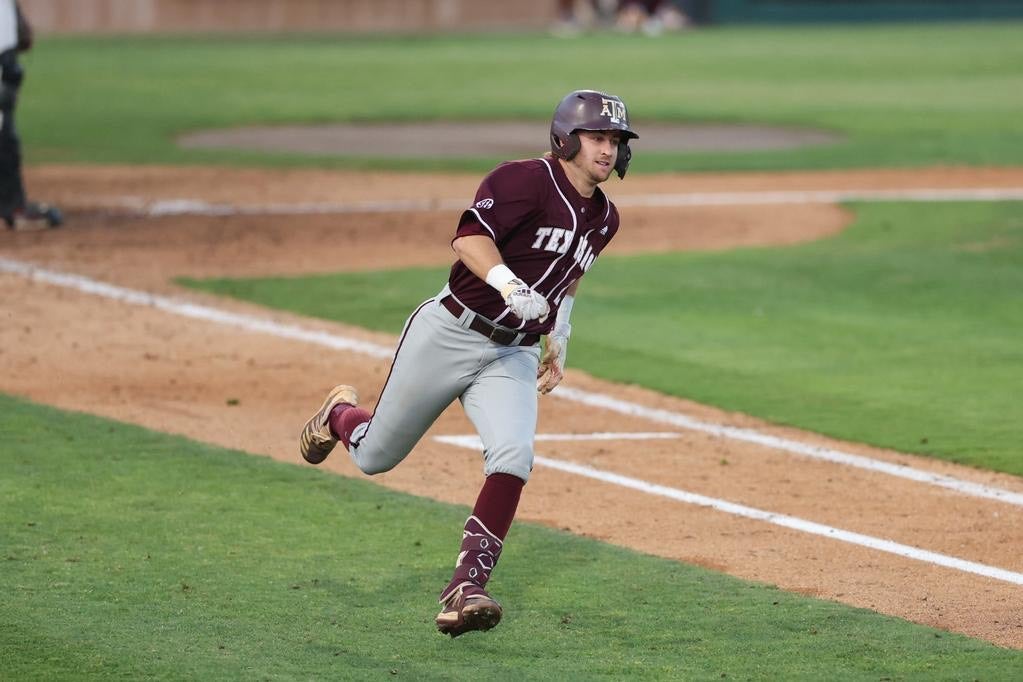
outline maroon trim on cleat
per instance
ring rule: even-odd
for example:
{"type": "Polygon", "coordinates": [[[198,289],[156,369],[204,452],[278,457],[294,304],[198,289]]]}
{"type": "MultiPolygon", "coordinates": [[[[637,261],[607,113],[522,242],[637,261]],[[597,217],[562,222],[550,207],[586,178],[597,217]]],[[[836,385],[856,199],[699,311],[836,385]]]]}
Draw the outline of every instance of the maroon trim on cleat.
{"type": "Polygon", "coordinates": [[[502,607],[483,588],[470,582],[459,584],[444,603],[443,608],[436,618],[436,624],[439,631],[454,638],[471,631],[488,631],[499,623],[503,614],[502,607]]]}
{"type": "Polygon", "coordinates": [[[346,385],[339,385],[334,387],[328,395],[319,409],[305,424],[299,438],[299,445],[300,451],[305,461],[314,464],[320,464],[334,448],[338,440],[329,427],[329,416],[334,407],[342,402],[351,405],[357,404],[358,400],[356,391],[353,387],[346,385]]]}

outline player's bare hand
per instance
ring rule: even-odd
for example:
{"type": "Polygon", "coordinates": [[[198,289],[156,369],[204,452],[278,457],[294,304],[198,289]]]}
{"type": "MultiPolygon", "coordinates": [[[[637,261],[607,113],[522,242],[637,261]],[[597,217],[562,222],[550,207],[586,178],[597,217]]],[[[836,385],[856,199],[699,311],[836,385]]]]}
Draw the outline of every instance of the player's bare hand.
{"type": "Polygon", "coordinates": [[[550,311],[549,304],[543,296],[518,279],[513,279],[502,291],[505,302],[513,314],[525,321],[534,320],[545,321],[550,311]]]}
{"type": "Polygon", "coordinates": [[[554,333],[546,337],[545,347],[537,373],[537,391],[542,394],[548,394],[558,386],[564,377],[564,368],[567,355],[567,346],[568,336],[554,333]]]}

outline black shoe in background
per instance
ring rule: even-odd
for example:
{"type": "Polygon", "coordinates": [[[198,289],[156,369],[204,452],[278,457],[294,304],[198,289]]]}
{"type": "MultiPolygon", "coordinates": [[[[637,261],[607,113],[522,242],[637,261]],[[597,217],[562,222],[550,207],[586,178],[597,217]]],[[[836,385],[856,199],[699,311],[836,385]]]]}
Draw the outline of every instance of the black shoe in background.
{"type": "Polygon", "coordinates": [[[8,228],[13,230],[36,227],[44,223],[46,227],[53,228],[58,227],[63,224],[63,215],[59,208],[49,204],[30,201],[12,214],[7,214],[2,217],[8,228]]]}

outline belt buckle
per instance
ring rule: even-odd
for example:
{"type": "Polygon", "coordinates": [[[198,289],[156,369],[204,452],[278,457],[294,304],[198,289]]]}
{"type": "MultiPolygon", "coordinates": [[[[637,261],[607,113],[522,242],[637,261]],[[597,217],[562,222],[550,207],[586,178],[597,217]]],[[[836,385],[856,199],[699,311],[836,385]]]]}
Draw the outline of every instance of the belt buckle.
{"type": "Polygon", "coordinates": [[[499,343],[503,345],[508,345],[497,338],[502,335],[504,331],[499,327],[495,325],[488,336],[489,340],[499,343]]]}

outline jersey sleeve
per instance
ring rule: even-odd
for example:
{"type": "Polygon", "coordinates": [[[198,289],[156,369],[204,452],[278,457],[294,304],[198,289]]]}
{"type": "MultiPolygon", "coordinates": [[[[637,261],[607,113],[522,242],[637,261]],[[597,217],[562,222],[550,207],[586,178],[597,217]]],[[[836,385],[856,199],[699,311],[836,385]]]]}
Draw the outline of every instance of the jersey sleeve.
{"type": "Polygon", "coordinates": [[[508,162],[499,166],[483,179],[479,187],[472,205],[462,213],[455,238],[477,234],[489,236],[500,245],[518,226],[528,223],[535,214],[542,209],[541,190],[538,173],[525,162],[508,162]]]}

